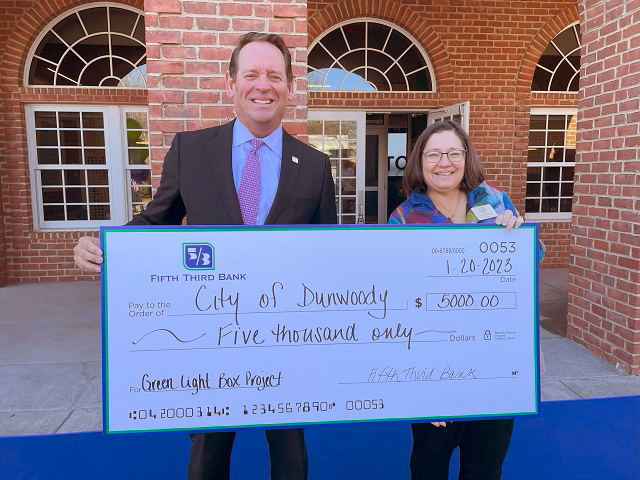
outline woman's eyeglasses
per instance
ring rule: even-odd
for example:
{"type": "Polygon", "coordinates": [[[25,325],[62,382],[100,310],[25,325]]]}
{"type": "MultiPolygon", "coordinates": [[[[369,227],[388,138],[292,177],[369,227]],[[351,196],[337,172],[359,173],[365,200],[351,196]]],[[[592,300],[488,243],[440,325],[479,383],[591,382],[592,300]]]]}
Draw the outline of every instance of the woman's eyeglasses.
{"type": "Polygon", "coordinates": [[[461,150],[455,149],[447,152],[442,152],[435,150],[431,150],[423,152],[422,154],[428,163],[438,163],[442,160],[442,156],[446,154],[450,162],[460,162],[464,160],[466,154],[466,150],[461,150]]]}

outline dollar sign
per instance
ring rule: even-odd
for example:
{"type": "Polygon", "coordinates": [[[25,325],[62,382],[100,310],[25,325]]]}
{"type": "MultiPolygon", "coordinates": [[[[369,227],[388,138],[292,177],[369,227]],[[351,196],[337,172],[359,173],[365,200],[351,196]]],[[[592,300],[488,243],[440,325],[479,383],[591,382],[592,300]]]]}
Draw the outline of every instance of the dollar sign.
{"type": "Polygon", "coordinates": [[[418,307],[418,309],[422,307],[422,303],[420,298],[416,298],[415,303],[417,309],[418,307]]]}

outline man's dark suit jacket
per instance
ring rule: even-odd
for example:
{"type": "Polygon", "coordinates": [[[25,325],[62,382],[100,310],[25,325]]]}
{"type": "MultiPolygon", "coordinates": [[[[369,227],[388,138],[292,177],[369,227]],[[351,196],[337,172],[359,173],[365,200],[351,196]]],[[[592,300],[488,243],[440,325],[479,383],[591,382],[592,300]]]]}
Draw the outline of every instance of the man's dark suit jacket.
{"type": "MultiPolygon", "coordinates": [[[[160,186],[145,211],[133,218],[129,225],[180,225],[185,215],[189,225],[243,225],[242,218],[232,173],[232,149],[233,121],[222,126],[177,134],[165,157],[160,186]]],[[[335,193],[329,159],[326,155],[299,141],[283,131],[281,171],[276,195],[266,219],[265,224],[336,224],[335,193]]],[[[192,443],[188,473],[188,479],[229,479],[231,451],[235,432],[217,432],[215,433],[190,435],[192,443]]],[[[307,478],[308,463],[302,429],[266,431],[270,455],[270,477],[275,480],[307,478]]]]}
{"type": "MultiPolygon", "coordinates": [[[[145,211],[133,218],[129,225],[179,225],[186,214],[188,225],[239,225],[243,223],[232,172],[232,147],[233,121],[221,126],[177,134],[165,158],[160,186],[145,211]]],[[[276,195],[264,224],[336,224],[335,192],[328,156],[294,138],[283,130],[281,172],[276,195]]]]}

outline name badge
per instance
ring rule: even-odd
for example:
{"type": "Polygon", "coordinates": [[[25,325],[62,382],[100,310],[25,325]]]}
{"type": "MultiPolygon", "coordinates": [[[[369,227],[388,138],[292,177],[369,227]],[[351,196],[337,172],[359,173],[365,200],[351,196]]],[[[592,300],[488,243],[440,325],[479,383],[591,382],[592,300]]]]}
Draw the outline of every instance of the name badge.
{"type": "Polygon", "coordinates": [[[483,220],[496,217],[497,213],[491,205],[482,205],[471,208],[472,211],[479,220],[483,220]]]}

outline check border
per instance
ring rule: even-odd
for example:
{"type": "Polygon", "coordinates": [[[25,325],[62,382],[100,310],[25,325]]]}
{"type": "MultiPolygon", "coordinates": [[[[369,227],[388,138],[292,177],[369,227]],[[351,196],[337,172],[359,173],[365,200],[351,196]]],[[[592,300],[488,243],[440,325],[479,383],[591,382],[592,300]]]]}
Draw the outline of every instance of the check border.
{"type": "MultiPolygon", "coordinates": [[[[436,230],[457,229],[492,229],[503,228],[492,225],[466,224],[446,225],[434,225],[406,224],[408,225],[291,225],[235,226],[116,226],[100,227],[100,246],[103,252],[104,260],[100,275],[102,308],[102,356],[103,360],[102,377],[103,419],[103,434],[133,433],[210,432],[235,430],[249,428],[268,428],[273,429],[326,424],[433,421],[444,420],[451,421],[511,418],[518,416],[536,416],[540,414],[539,405],[541,400],[540,383],[540,365],[538,357],[534,355],[535,409],[531,411],[496,414],[428,417],[404,417],[300,422],[286,423],[259,423],[249,425],[217,426],[196,429],[186,428],[177,428],[121,430],[111,430],[109,419],[109,381],[108,310],[107,306],[108,290],[108,273],[107,260],[109,252],[107,236],[113,233],[158,231],[167,232],[219,232],[245,230],[272,231],[329,230],[362,230],[377,231],[385,229],[436,230]]],[[[540,351],[539,334],[539,266],[540,262],[538,245],[539,241],[539,227],[537,223],[523,223],[519,229],[534,229],[533,254],[535,258],[533,276],[534,289],[533,293],[534,313],[534,352],[540,351]]]]}

